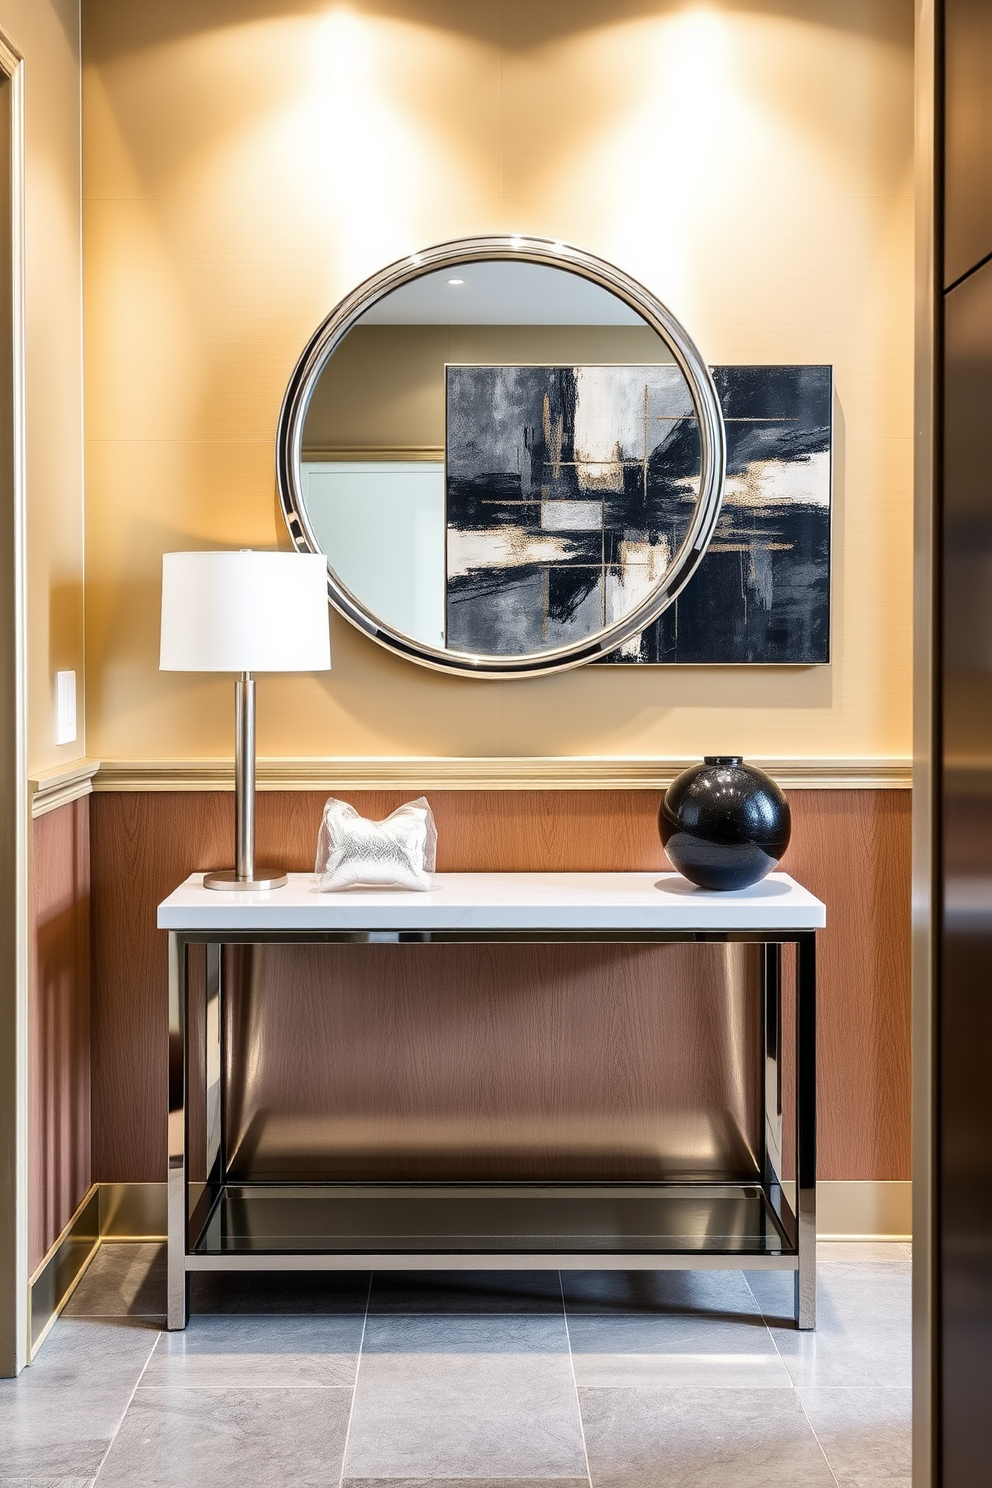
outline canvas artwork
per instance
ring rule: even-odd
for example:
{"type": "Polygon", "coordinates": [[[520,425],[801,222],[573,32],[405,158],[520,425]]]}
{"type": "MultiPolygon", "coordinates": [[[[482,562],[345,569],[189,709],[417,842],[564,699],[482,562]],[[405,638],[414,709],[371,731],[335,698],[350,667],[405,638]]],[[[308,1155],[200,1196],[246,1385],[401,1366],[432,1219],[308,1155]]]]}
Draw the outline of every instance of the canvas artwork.
{"type": "MultiPolygon", "coordinates": [[[[446,393],[446,618],[448,646],[506,655],[568,643],[613,622],[650,590],[688,530],[699,472],[699,441],[686,382],[673,366],[448,366],[446,393]]],[[[728,466],[723,510],[708,553],[680,598],[648,629],[602,663],[815,663],[829,660],[832,369],[825,366],[739,366],[713,369],[727,430],[728,466]]]]}

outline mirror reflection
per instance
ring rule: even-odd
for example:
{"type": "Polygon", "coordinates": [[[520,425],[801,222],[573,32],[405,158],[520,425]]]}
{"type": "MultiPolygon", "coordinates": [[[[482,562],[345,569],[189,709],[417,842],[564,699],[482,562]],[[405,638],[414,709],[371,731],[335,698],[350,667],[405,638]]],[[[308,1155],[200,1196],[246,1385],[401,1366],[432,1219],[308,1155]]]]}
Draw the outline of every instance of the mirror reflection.
{"type": "Polygon", "coordinates": [[[362,608],[402,635],[435,648],[499,656],[525,656],[566,646],[609,627],[642,605],[665,575],[689,528],[699,495],[700,445],[692,395],[664,340],[621,298],[573,272],[544,264],[501,260],[471,262],[425,274],[387,294],[360,317],[326,361],[313,387],[303,424],[300,483],[307,523],[336,576],[362,608]]]}

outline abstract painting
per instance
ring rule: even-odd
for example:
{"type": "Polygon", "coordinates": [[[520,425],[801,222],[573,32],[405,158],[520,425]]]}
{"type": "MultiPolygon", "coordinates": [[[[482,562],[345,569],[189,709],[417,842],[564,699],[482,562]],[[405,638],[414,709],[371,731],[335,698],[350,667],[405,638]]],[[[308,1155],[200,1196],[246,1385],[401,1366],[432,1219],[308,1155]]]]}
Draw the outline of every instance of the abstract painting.
{"type": "MultiPolygon", "coordinates": [[[[675,366],[448,366],[446,373],[446,644],[457,649],[508,655],[547,648],[582,638],[619,618],[650,591],[686,534],[698,485],[699,441],[689,390],[675,366]]],[[[656,623],[603,663],[815,663],[829,660],[831,369],[825,366],[716,367],[713,373],[727,429],[728,461],[724,507],[708,553],[684,592],[656,623]]]]}
{"type": "Polygon", "coordinates": [[[533,652],[584,638],[621,616],[650,592],[685,532],[692,513],[692,474],[700,463],[696,425],[687,383],[675,366],[447,366],[446,375],[447,640],[449,647],[499,654],[533,652]]]}

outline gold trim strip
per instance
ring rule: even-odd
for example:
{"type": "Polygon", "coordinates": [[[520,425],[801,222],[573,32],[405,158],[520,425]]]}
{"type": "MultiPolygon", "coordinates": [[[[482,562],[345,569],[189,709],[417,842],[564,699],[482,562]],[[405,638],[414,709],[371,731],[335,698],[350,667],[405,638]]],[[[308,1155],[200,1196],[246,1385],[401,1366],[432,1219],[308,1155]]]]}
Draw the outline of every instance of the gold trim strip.
{"type": "MultiPolygon", "coordinates": [[[[912,1182],[907,1180],[819,1180],[816,1186],[817,1240],[824,1242],[893,1242],[912,1243],[912,1182]]],[[[794,1203],[794,1184],[787,1182],[782,1185],[790,1199],[794,1203]]]]}
{"type": "MultiPolygon", "coordinates": [[[[71,1218],[29,1278],[29,1285],[34,1286],[66,1241],[77,1227],[84,1212],[100,1189],[99,1183],[92,1183],[71,1218]]],[[[98,1228],[94,1238],[99,1238],[98,1228]]]]}
{"type": "Polygon", "coordinates": [[[165,1240],[167,1236],[167,1184],[163,1181],[144,1182],[105,1182],[101,1184],[100,1199],[100,1233],[102,1243],[132,1241],[165,1240]]]}
{"type": "Polygon", "coordinates": [[[33,1359],[87,1270],[101,1243],[99,1220],[99,1184],[92,1184],[67,1225],[29,1279],[29,1357],[33,1359]]]}
{"type": "MultiPolygon", "coordinates": [[[[257,760],[257,789],[268,791],[399,790],[657,790],[666,788],[675,776],[698,760],[691,758],[611,757],[552,758],[518,757],[445,758],[439,757],[261,758],[257,760]]],[[[909,789],[913,781],[910,759],[763,759],[753,760],[787,789],[909,789]]],[[[192,759],[165,761],[116,759],[102,761],[93,782],[94,791],[206,791],[233,790],[233,763],[226,759],[192,759]]]]}
{"type": "Polygon", "coordinates": [[[29,779],[32,818],[36,818],[91,793],[93,786],[93,780],[100,768],[100,762],[83,759],[65,767],[60,767],[39,773],[29,779]]]}

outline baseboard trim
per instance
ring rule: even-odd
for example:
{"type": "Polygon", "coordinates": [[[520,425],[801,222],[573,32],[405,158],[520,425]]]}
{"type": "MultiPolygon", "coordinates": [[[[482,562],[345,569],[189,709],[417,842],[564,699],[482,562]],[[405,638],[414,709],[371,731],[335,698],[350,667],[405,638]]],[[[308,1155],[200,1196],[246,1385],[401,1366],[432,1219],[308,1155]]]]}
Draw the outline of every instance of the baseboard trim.
{"type": "Polygon", "coordinates": [[[100,1221],[101,1241],[108,1242],[165,1240],[167,1235],[167,1182],[102,1183],[101,1188],[100,1221]]]}
{"type": "Polygon", "coordinates": [[[29,1312],[30,1324],[29,1361],[33,1359],[90,1264],[100,1245],[100,1186],[93,1184],[65,1228],[29,1280],[29,1312]]]}
{"type": "MultiPolygon", "coordinates": [[[[912,1184],[908,1181],[822,1181],[817,1186],[818,1237],[825,1241],[909,1242],[911,1237],[912,1184]]],[[[103,1184],[101,1188],[100,1224],[102,1242],[164,1240],[167,1223],[167,1186],[165,1182],[103,1184]]]]}
{"type": "Polygon", "coordinates": [[[93,1184],[68,1223],[29,1280],[30,1341],[29,1360],[33,1360],[103,1243],[126,1240],[139,1241],[165,1241],[167,1232],[167,1183],[93,1184]]]}
{"type": "Polygon", "coordinates": [[[824,1241],[900,1242],[909,1243],[912,1239],[912,1183],[908,1181],[883,1181],[825,1180],[817,1183],[817,1237],[824,1241]]]}

